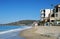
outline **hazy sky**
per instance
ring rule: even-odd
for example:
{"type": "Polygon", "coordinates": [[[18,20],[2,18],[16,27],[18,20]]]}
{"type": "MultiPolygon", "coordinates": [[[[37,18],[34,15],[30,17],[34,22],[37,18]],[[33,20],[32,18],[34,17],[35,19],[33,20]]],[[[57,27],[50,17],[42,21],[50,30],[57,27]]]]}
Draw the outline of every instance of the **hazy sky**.
{"type": "Polygon", "coordinates": [[[0,23],[5,23],[17,21],[22,20],[39,20],[40,18],[40,10],[43,9],[48,8],[52,8],[51,5],[51,4],[55,5],[60,3],[60,0],[0,0],[0,23]]]}

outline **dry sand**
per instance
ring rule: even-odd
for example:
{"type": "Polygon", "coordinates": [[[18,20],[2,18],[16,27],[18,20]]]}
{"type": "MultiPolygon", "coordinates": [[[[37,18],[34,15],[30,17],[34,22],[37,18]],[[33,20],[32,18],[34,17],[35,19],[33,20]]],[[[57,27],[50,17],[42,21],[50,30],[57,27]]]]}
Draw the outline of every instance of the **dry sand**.
{"type": "Polygon", "coordinates": [[[21,32],[20,31],[20,36],[24,37],[26,39],[56,39],[56,38],[52,36],[53,37],[44,35],[38,33],[34,33],[36,32],[38,28],[34,28],[33,26],[33,28],[25,30],[21,32]]]}

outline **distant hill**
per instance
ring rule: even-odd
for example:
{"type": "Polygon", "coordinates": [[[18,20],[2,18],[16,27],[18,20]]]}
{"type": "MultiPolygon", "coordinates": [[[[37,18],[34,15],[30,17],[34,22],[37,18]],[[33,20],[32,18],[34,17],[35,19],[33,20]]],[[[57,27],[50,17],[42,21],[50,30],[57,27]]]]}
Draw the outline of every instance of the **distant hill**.
{"type": "Polygon", "coordinates": [[[23,20],[19,21],[6,24],[4,25],[32,25],[33,22],[39,22],[36,20],[23,20]]]}

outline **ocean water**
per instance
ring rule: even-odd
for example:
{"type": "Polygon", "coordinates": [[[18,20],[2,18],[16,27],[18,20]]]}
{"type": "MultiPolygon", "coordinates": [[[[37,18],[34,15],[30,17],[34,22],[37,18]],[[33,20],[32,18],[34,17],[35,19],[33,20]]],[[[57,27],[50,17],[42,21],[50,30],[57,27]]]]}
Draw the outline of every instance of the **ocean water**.
{"type": "Polygon", "coordinates": [[[20,36],[20,32],[23,30],[28,29],[33,27],[23,26],[0,26],[0,39],[25,39],[25,38],[20,36]]]}

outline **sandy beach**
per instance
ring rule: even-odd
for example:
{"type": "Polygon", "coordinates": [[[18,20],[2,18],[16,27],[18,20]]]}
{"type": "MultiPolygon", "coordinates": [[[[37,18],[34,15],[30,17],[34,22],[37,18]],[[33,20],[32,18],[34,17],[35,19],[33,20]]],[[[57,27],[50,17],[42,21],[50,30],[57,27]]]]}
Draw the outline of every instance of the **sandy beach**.
{"type": "Polygon", "coordinates": [[[59,32],[60,33],[59,29],[60,31],[60,27],[58,26],[54,26],[48,27],[44,26],[40,26],[36,28],[35,27],[25,30],[20,33],[20,36],[25,38],[26,39],[58,39],[56,35],[57,34],[59,34],[60,36],[59,32]],[[54,33],[49,35],[45,33],[54,33]],[[41,34],[42,33],[44,34],[41,34]]]}
{"type": "MultiPolygon", "coordinates": [[[[58,39],[54,36],[51,36],[43,34],[38,33],[40,32],[40,27],[34,28],[33,26],[33,28],[25,30],[21,32],[20,31],[20,36],[24,37],[26,39],[58,39]],[[37,33],[36,34],[36,32],[37,32],[37,33]]],[[[57,32],[53,30],[55,30],[54,28],[56,27],[51,27],[54,29],[50,31],[50,33],[57,32]]],[[[47,31],[48,27],[47,28],[44,27],[47,31]]],[[[60,27],[55,28],[57,29],[58,28],[60,28],[60,27]]],[[[44,28],[42,27],[41,27],[42,29],[44,28]]]]}

